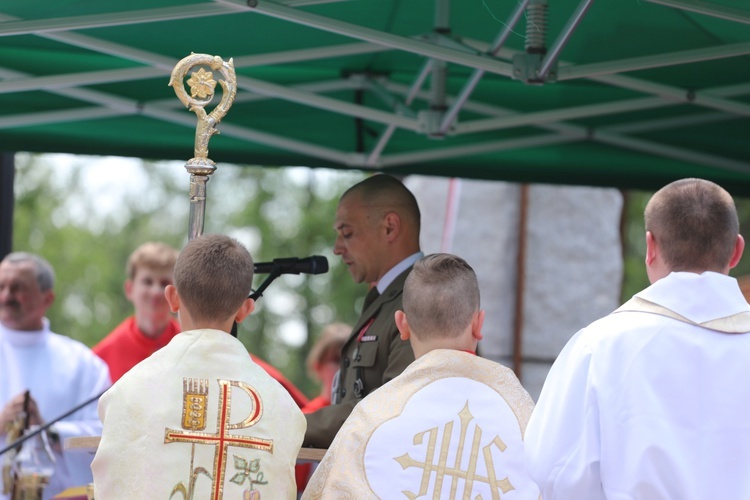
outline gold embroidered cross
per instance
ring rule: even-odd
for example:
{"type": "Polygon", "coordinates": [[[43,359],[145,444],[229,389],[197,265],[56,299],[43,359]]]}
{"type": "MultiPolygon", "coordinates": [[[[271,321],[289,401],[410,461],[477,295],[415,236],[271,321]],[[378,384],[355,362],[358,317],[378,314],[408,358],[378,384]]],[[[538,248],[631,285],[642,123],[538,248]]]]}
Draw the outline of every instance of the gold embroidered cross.
{"type": "Polygon", "coordinates": [[[246,428],[256,424],[261,418],[263,411],[262,403],[259,394],[250,386],[242,382],[218,379],[219,395],[217,426],[217,432],[213,434],[209,433],[174,430],[169,428],[165,429],[164,444],[179,442],[206,445],[211,445],[215,447],[212,479],[213,483],[211,500],[220,500],[223,495],[223,487],[228,448],[232,446],[256,449],[273,453],[273,440],[240,435],[229,433],[233,430],[246,428]],[[241,388],[249,395],[253,403],[251,412],[243,421],[234,424],[230,423],[231,407],[231,386],[241,388]]]}

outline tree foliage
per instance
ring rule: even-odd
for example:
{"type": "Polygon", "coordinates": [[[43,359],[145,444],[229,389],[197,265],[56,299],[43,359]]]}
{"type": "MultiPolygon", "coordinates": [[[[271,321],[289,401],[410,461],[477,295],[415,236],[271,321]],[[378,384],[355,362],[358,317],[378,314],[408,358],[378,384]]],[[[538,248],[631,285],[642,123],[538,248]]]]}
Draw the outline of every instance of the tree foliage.
{"type": "MultiPolygon", "coordinates": [[[[56,270],[56,301],[48,313],[53,330],[93,346],[133,311],[124,295],[125,263],[131,251],[145,241],[162,241],[180,249],[187,241],[189,176],[180,165],[143,162],[123,169],[112,159],[97,159],[78,158],[65,172],[52,162],[55,157],[18,154],[16,164],[13,251],[31,251],[47,258],[56,270]],[[96,191],[85,183],[92,168],[108,169],[96,191]],[[133,184],[137,187],[123,190],[123,184],[133,184]]],[[[344,265],[332,253],[332,223],[339,194],[364,176],[359,173],[296,168],[278,169],[221,165],[209,180],[204,232],[233,235],[248,247],[257,263],[280,257],[322,255],[328,257],[331,271],[322,275],[283,276],[272,283],[260,299],[255,312],[240,327],[238,337],[250,351],[274,365],[311,397],[316,391],[316,383],[308,378],[305,367],[306,354],[325,324],[334,321],[353,322],[357,317],[355,297],[361,297],[367,291],[353,283],[344,265]]],[[[264,275],[255,278],[255,288],[263,281],[264,275]]]]}

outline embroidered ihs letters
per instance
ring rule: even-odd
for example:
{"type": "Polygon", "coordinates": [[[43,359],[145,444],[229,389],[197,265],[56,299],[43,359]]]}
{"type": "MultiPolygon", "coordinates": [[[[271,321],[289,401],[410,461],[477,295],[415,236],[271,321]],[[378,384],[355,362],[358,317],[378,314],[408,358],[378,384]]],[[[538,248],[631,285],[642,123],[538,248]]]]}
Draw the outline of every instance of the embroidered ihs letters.
{"type": "MultiPolygon", "coordinates": [[[[227,465],[228,450],[230,446],[257,450],[273,453],[273,440],[232,433],[232,431],[249,428],[259,422],[263,414],[263,404],[260,396],[254,388],[243,382],[217,379],[218,387],[217,421],[215,433],[202,432],[206,427],[209,399],[208,380],[184,378],[183,383],[183,411],[181,424],[183,430],[165,429],[164,443],[191,443],[190,468],[190,477],[187,488],[182,481],[173,488],[170,499],[180,492],[184,500],[193,500],[197,480],[202,474],[212,481],[210,500],[221,500],[223,496],[227,465]],[[233,388],[243,391],[249,397],[252,404],[249,412],[240,422],[232,423],[232,392],[233,388]],[[213,461],[211,473],[204,467],[194,465],[196,445],[209,445],[214,447],[213,461]]],[[[238,471],[230,481],[241,486],[246,480],[250,483],[250,490],[243,491],[243,496],[249,498],[260,498],[260,492],[254,489],[254,485],[267,485],[262,472],[260,459],[248,460],[238,455],[234,455],[234,467],[238,471]]]]}
{"type": "Polygon", "coordinates": [[[426,442],[425,459],[422,463],[407,454],[394,458],[404,470],[413,467],[421,468],[423,472],[418,493],[404,491],[403,494],[411,500],[427,495],[431,480],[434,475],[433,498],[440,499],[443,488],[443,483],[446,476],[451,477],[450,498],[470,498],[474,482],[489,484],[492,500],[500,500],[500,491],[506,493],[514,488],[507,477],[501,479],[497,478],[492,456],[492,447],[502,452],[506,449],[506,445],[499,436],[495,436],[492,441],[482,448],[481,457],[479,448],[482,436],[482,429],[477,425],[472,436],[469,463],[462,468],[463,451],[466,444],[467,433],[470,423],[474,418],[469,409],[468,402],[458,414],[461,426],[458,443],[456,447],[455,462],[452,467],[447,463],[451,442],[451,438],[454,421],[447,422],[443,430],[443,439],[439,446],[437,442],[439,431],[437,427],[416,434],[413,439],[414,444],[419,445],[426,442]],[[479,461],[483,461],[487,472],[487,477],[476,474],[479,461]],[[456,496],[459,478],[464,480],[463,493],[456,496]]]}

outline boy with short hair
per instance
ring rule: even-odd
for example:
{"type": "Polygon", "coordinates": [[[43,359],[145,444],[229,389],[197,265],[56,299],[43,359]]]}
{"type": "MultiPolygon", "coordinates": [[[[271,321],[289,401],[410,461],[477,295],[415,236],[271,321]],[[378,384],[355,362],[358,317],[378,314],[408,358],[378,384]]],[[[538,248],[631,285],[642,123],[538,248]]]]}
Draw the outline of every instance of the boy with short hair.
{"type": "Polygon", "coordinates": [[[419,259],[404,283],[403,308],[394,314],[402,340],[410,340],[416,359],[397,377],[365,397],[355,408],[338,433],[305,490],[302,499],[377,498],[500,498],[512,490],[515,499],[538,500],[540,492],[528,474],[524,462],[524,434],[534,403],[510,369],[475,355],[485,313],[479,307],[479,289],[474,271],[462,258],[447,254],[434,254],[419,259]]]}
{"type": "Polygon", "coordinates": [[[174,284],[166,287],[166,297],[172,311],[177,313],[184,330],[167,345],[124,375],[100,400],[99,411],[104,427],[100,444],[92,465],[96,498],[111,500],[170,498],[180,492],[184,498],[267,498],[296,499],[294,467],[306,426],[302,413],[284,388],[249,358],[245,346],[230,334],[234,322],[240,323],[254,309],[254,300],[249,298],[253,275],[253,261],[247,250],[234,239],[220,235],[204,235],[190,241],[180,254],[175,267],[174,284]]]}
{"type": "Polygon", "coordinates": [[[139,362],[166,345],[180,330],[179,324],[171,313],[164,295],[165,288],[173,282],[173,271],[179,252],[170,246],[160,242],[148,242],[139,246],[129,257],[126,267],[125,295],[134,307],[134,315],[127,318],[93,348],[94,352],[107,363],[113,383],[139,362]]]}

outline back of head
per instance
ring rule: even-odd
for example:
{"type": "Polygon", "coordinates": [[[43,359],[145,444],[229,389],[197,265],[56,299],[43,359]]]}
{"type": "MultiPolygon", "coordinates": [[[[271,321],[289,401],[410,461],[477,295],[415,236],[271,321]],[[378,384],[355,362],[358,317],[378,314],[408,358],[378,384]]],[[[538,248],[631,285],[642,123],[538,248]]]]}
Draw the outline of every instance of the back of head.
{"type": "Polygon", "coordinates": [[[37,282],[41,292],[54,289],[54,270],[47,260],[35,254],[24,252],[14,252],[7,255],[2,261],[10,264],[17,265],[27,263],[33,267],[35,272],[37,282]]]}
{"type": "Polygon", "coordinates": [[[676,181],[664,187],[654,194],[645,209],[645,229],[650,232],[661,251],[665,262],[671,271],[722,271],[730,262],[739,231],[739,222],[733,199],[724,189],[712,182],[700,179],[689,178],[676,181]]]}
{"type": "Polygon", "coordinates": [[[254,269],[253,259],[247,249],[234,239],[223,235],[214,234],[200,236],[190,241],[180,253],[174,268],[174,284],[180,297],[180,301],[187,309],[194,320],[199,321],[225,320],[235,314],[251,291],[254,269]]]}
{"type": "Polygon", "coordinates": [[[372,213],[382,216],[389,212],[396,212],[404,222],[408,224],[418,241],[421,219],[420,211],[415,197],[403,183],[395,177],[385,174],[376,174],[356,184],[343,193],[341,200],[354,195],[358,196],[363,206],[372,210],[372,213]]]}
{"type": "Polygon", "coordinates": [[[403,310],[407,318],[412,334],[421,340],[432,338],[454,338],[462,334],[480,307],[480,295],[476,274],[469,264],[461,258],[450,254],[438,253],[426,256],[418,260],[406,280],[403,293],[403,310]]]}
{"type": "Polygon", "coordinates": [[[146,242],[134,250],[129,257],[126,266],[126,275],[130,280],[134,279],[137,271],[144,268],[159,272],[169,272],[173,270],[179,253],[176,249],[162,242],[146,242]]]}

